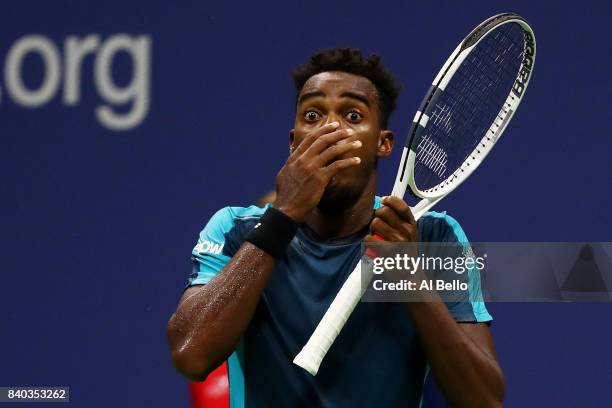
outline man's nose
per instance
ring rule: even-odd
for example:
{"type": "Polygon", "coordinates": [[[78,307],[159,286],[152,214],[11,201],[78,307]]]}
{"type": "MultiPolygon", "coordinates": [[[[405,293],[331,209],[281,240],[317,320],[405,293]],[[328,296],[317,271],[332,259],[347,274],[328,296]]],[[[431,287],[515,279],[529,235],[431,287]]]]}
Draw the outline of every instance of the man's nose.
{"type": "Polygon", "coordinates": [[[336,122],[340,125],[339,126],[340,129],[344,127],[340,117],[336,114],[329,114],[327,117],[325,122],[324,125],[326,125],[331,123],[336,122]]]}

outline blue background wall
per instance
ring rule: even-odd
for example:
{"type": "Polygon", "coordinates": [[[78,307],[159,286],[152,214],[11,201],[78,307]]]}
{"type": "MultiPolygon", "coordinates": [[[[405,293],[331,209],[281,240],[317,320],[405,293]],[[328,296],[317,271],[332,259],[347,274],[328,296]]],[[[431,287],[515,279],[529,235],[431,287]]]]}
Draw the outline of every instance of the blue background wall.
{"type": "MultiPolygon", "coordinates": [[[[472,179],[439,206],[459,218],[472,241],[610,241],[611,136],[610,131],[611,69],[609,23],[610,3],[589,1],[571,2],[402,2],[398,1],[220,2],[109,1],[101,2],[24,0],[4,3],[0,19],[0,269],[0,385],[69,385],[75,406],[106,407],[121,398],[120,406],[185,406],[188,402],[185,382],[172,370],[165,338],[165,322],[174,309],[189,271],[189,254],[200,229],[215,210],[223,206],[250,204],[273,185],[275,175],[287,155],[287,139],[293,116],[293,94],[288,70],[319,48],[353,46],[381,54],[406,87],[391,125],[401,140],[430,81],[452,49],[472,27],[490,15],[510,10],[526,16],[537,32],[538,50],[535,72],[525,101],[493,154],[472,179]],[[22,37],[37,33],[53,41],[63,59],[65,38],[98,34],[102,42],[118,33],[151,36],[150,110],[140,125],[117,133],[98,123],[95,108],[106,103],[94,83],[95,56],[86,57],[81,68],[81,98],[76,106],[65,106],[60,89],[48,102],[37,108],[20,107],[8,93],[5,62],[10,48],[22,37]]],[[[612,304],[491,304],[498,350],[507,378],[507,406],[610,406],[609,385],[612,378],[612,304]]],[[[38,57],[25,58],[22,72],[25,84],[34,90],[42,81],[43,65],[38,57]]],[[[123,52],[114,61],[113,74],[118,87],[130,83],[133,63],[123,52]]],[[[400,150],[382,166],[380,194],[390,191],[400,150]]]]}

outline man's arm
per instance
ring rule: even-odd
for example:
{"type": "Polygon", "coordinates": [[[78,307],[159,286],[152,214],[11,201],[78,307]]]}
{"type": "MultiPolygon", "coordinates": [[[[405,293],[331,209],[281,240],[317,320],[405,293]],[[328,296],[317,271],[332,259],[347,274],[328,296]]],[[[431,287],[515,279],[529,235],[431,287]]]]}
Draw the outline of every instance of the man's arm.
{"type": "MultiPolygon", "coordinates": [[[[190,379],[202,380],[233,352],[251,319],[276,262],[273,256],[249,242],[245,242],[222,270],[205,285],[187,289],[180,300],[177,310],[172,316],[168,324],[167,333],[174,363],[178,370],[190,379]]],[[[276,183],[277,198],[274,206],[295,222],[301,223],[318,203],[329,181],[340,171],[348,167],[358,165],[360,161],[358,157],[338,158],[361,147],[360,141],[347,142],[354,133],[353,129],[339,129],[339,123],[333,122],[325,125],[308,134],[291,155],[277,176],[276,183]]],[[[262,225],[258,231],[266,227],[262,225]]]]}
{"type": "Polygon", "coordinates": [[[242,334],[248,325],[275,264],[275,258],[246,241],[240,248],[224,269],[207,284],[189,288],[184,292],[176,312],[172,316],[169,322],[167,332],[173,360],[178,370],[192,380],[201,381],[234,351],[242,334]]]}
{"type": "MultiPolygon", "coordinates": [[[[415,325],[425,349],[429,363],[447,400],[455,407],[494,407],[502,405],[504,390],[504,381],[502,372],[497,360],[491,335],[488,326],[480,323],[472,324],[464,324],[456,323],[447,307],[435,293],[428,293],[434,297],[422,302],[407,302],[408,314],[415,325]]],[[[418,227],[407,204],[397,197],[385,197],[383,201],[384,207],[377,210],[371,225],[371,231],[387,241],[402,242],[419,242],[418,227]]],[[[377,241],[370,237],[366,241],[377,241]]]]}
{"type": "Polygon", "coordinates": [[[455,407],[497,407],[502,406],[504,391],[504,380],[502,371],[497,361],[492,337],[488,326],[483,323],[468,324],[456,323],[444,303],[438,302],[409,302],[407,306],[409,314],[419,333],[426,352],[429,363],[441,389],[447,399],[455,407]]]}

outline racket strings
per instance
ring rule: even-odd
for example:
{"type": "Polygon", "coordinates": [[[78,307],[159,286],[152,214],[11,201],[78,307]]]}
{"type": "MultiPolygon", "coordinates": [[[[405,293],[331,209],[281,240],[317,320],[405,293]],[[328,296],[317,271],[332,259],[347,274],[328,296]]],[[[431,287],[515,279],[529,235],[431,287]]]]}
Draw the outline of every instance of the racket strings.
{"type": "MultiPolygon", "coordinates": [[[[503,57],[512,49],[516,49],[514,39],[523,43],[523,37],[521,29],[515,25],[507,25],[501,27],[483,41],[468,57],[467,64],[459,69],[447,88],[446,95],[451,102],[454,110],[459,114],[460,118],[459,126],[465,129],[476,121],[482,126],[471,132],[476,135],[473,145],[469,146],[467,153],[471,152],[485,131],[490,125],[494,116],[498,114],[509,93],[511,86],[516,78],[522,59],[522,48],[514,55],[514,61],[508,61],[503,57]],[[518,38],[511,39],[502,29],[514,26],[517,31],[518,38]],[[494,104],[494,109],[490,108],[494,104]]],[[[466,146],[462,139],[457,137],[448,139],[455,146],[466,146]]]]}
{"type": "Polygon", "coordinates": [[[522,29],[518,24],[509,23],[501,26],[481,40],[470,53],[453,76],[430,112],[428,124],[424,130],[421,141],[417,147],[417,160],[415,164],[414,175],[417,187],[422,191],[434,188],[445,181],[451,181],[461,166],[478,145],[494,122],[501,120],[500,113],[515,81],[523,58],[525,40],[522,29]]]}
{"type": "Polygon", "coordinates": [[[445,151],[429,138],[429,136],[426,136],[421,139],[418,148],[421,153],[420,161],[439,177],[444,177],[447,170],[448,157],[445,151]]]}

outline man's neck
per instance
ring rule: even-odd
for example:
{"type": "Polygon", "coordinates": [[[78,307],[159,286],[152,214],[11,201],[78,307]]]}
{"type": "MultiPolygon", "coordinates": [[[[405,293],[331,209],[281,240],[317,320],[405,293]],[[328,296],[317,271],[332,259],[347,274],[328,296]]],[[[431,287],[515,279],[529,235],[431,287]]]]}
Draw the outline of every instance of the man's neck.
{"type": "Polygon", "coordinates": [[[351,206],[341,212],[328,213],[323,211],[317,207],[311,212],[305,222],[307,226],[315,232],[318,237],[325,240],[351,235],[362,229],[371,221],[375,196],[376,176],[372,175],[366,187],[357,201],[351,206]]]}

